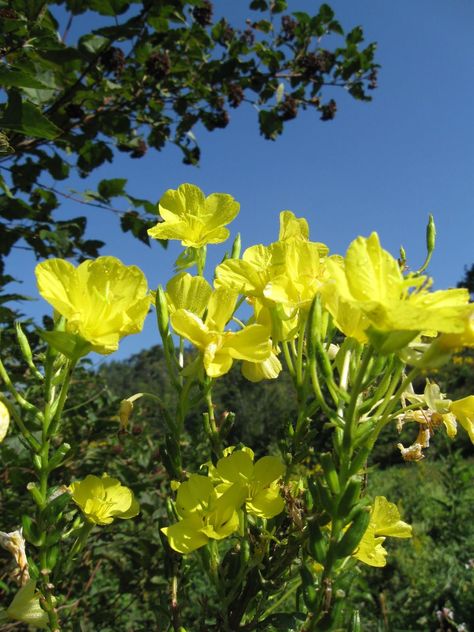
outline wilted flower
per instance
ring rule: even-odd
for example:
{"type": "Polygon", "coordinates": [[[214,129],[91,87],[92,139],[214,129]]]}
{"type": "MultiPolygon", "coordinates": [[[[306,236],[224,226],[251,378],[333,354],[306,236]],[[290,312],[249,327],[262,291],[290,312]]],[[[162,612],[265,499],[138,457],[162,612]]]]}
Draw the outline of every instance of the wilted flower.
{"type": "Polygon", "coordinates": [[[40,294],[52,305],[57,312],[66,318],[66,331],[80,336],[90,343],[92,350],[102,354],[107,354],[116,350],[120,341],[124,336],[141,331],[150,303],[150,298],[147,294],[147,281],[142,271],[137,266],[125,266],[118,258],[106,256],[83,262],[76,269],[71,263],[61,259],[51,259],[38,264],[35,270],[40,294]]]}
{"type": "Polygon", "coordinates": [[[176,190],[168,190],[161,199],[159,205],[159,212],[164,221],[149,229],[148,233],[152,238],[169,240],[173,239],[182,241],[182,246],[199,248],[208,244],[215,244],[223,242],[229,237],[229,231],[225,226],[237,216],[240,206],[231,195],[220,193],[214,193],[206,197],[199,187],[191,184],[183,184],[176,190]]]}
{"type": "Polygon", "coordinates": [[[77,481],[69,485],[73,501],[79,506],[89,522],[100,525],[111,524],[115,518],[126,519],[134,517],[140,512],[139,505],[130,489],[121,485],[120,481],[103,473],[102,478],[89,474],[83,481],[77,481]]]}
{"type": "Polygon", "coordinates": [[[16,563],[16,567],[13,573],[13,578],[21,585],[25,585],[29,579],[28,562],[25,547],[25,540],[22,534],[22,530],[16,530],[12,532],[7,533],[0,531],[0,546],[11,553],[16,563]]]}

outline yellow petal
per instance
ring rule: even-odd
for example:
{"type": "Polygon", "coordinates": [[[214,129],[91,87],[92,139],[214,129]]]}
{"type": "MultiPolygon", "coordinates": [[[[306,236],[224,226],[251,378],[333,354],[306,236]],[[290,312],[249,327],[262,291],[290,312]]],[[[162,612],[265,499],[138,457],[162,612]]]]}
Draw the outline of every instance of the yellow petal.
{"type": "Polygon", "coordinates": [[[206,318],[206,324],[211,330],[221,332],[232,317],[234,312],[237,300],[237,294],[234,292],[223,288],[219,288],[212,293],[208,305],[208,310],[206,318]]]}
{"type": "Polygon", "coordinates": [[[172,326],[176,333],[192,342],[196,347],[202,351],[204,351],[211,338],[211,335],[207,327],[197,315],[183,309],[178,309],[170,318],[172,326]]]}
{"type": "Polygon", "coordinates": [[[298,218],[290,211],[287,210],[280,213],[280,224],[279,241],[282,241],[291,239],[308,240],[309,238],[309,229],[307,221],[305,218],[298,218]]]}
{"type": "Polygon", "coordinates": [[[285,471],[285,466],[278,457],[272,456],[264,456],[255,463],[253,476],[255,483],[262,487],[265,487],[281,478],[285,471]]]}
{"type": "Polygon", "coordinates": [[[8,431],[9,426],[10,422],[10,415],[8,409],[4,403],[0,401],[0,443],[3,441],[8,431]]]}
{"type": "Polygon", "coordinates": [[[412,527],[400,519],[400,514],[397,507],[394,503],[390,503],[384,496],[376,496],[371,517],[371,522],[374,526],[374,530],[375,536],[386,536],[404,538],[408,538],[412,537],[412,527]]]}
{"type": "Polygon", "coordinates": [[[205,510],[216,497],[213,485],[211,481],[208,477],[195,474],[192,474],[187,481],[181,484],[178,490],[176,504],[177,510],[180,516],[186,517],[191,513],[198,511],[205,510]]]}
{"type": "Polygon", "coordinates": [[[172,313],[179,309],[185,309],[195,314],[200,317],[202,317],[207,307],[210,297],[212,293],[212,289],[208,282],[201,276],[193,276],[185,272],[181,272],[172,278],[168,283],[166,287],[166,296],[170,313],[172,313]]]}
{"type": "Polygon", "coordinates": [[[451,412],[455,415],[461,425],[468,434],[472,443],[474,443],[474,397],[472,395],[453,402],[450,407],[451,412]]]}
{"type": "Polygon", "coordinates": [[[229,333],[224,340],[223,347],[229,354],[232,358],[256,362],[261,362],[269,358],[272,350],[271,342],[266,328],[260,325],[250,325],[235,333],[229,333]]]}
{"type": "Polygon", "coordinates": [[[245,378],[252,382],[258,382],[267,379],[276,379],[282,370],[282,366],[276,354],[272,352],[267,360],[258,363],[252,362],[243,362],[241,370],[245,378]]]}
{"type": "Polygon", "coordinates": [[[282,512],[285,506],[284,500],[280,495],[278,486],[260,490],[257,494],[247,501],[246,506],[248,512],[262,518],[270,519],[282,512]]]}
{"type": "Polygon", "coordinates": [[[195,515],[184,519],[168,527],[160,529],[167,537],[171,548],[180,553],[187,554],[207,544],[209,539],[202,531],[202,524],[199,516],[195,515]]]}
{"type": "Polygon", "coordinates": [[[223,481],[235,483],[238,482],[247,482],[252,476],[254,467],[252,458],[247,452],[240,450],[234,450],[229,456],[219,459],[217,466],[217,472],[223,481]]]}

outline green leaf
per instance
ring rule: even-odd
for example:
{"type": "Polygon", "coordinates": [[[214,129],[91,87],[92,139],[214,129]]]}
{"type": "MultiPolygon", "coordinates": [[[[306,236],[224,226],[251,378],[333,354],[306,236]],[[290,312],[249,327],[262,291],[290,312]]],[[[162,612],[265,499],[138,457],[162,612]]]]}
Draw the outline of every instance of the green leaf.
{"type": "Polygon", "coordinates": [[[277,114],[271,111],[267,111],[261,110],[259,114],[260,131],[263,136],[268,139],[275,140],[277,136],[281,134],[283,130],[283,123],[277,114]]]}
{"type": "Polygon", "coordinates": [[[105,179],[100,182],[98,186],[98,192],[103,198],[108,199],[119,196],[124,192],[124,188],[128,180],[124,178],[115,178],[113,179],[105,179]]]}
{"type": "Polygon", "coordinates": [[[40,109],[27,101],[22,101],[21,95],[15,90],[11,90],[9,94],[8,104],[3,116],[0,120],[0,128],[11,130],[27,136],[52,140],[62,134],[61,130],[43,115],[40,109]]]}
{"type": "Polygon", "coordinates": [[[42,89],[40,88],[46,89],[50,87],[27,72],[11,67],[13,68],[0,67],[0,85],[5,88],[6,87],[35,88],[42,89]]]}
{"type": "Polygon", "coordinates": [[[303,613],[296,612],[298,613],[275,613],[267,617],[258,624],[263,626],[260,628],[266,632],[295,632],[301,628],[301,624],[305,621],[306,617],[303,613]]]}

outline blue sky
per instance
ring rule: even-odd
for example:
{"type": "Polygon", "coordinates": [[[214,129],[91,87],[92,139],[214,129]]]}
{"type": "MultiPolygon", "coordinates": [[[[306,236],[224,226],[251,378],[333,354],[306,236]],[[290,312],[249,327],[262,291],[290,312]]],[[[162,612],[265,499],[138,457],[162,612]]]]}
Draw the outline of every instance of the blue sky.
{"type": "MultiPolygon", "coordinates": [[[[330,3],[345,29],[362,24],[367,41],[378,41],[377,61],[382,65],[373,103],[359,103],[341,92],[335,94],[339,109],[335,121],[322,123],[315,113],[305,112],[286,126],[285,134],[274,143],[259,137],[256,112],[250,106],[231,111],[231,124],[224,130],[210,133],[202,129],[195,131],[203,153],[200,168],[182,165],[179,150],[170,146],[160,153],[151,150],[142,160],[132,160],[120,153],[113,165],[99,169],[89,181],[79,180],[57,183],[60,190],[90,188],[102,178],[129,177],[128,192],[138,197],[158,200],[165,191],[187,181],[199,185],[207,194],[217,191],[231,193],[241,204],[241,213],[230,227],[233,233],[241,231],[244,246],[273,241],[278,236],[278,213],[287,208],[310,221],[312,239],[327,243],[332,252],[344,253],[352,238],[377,230],[384,247],[397,256],[401,243],[405,248],[410,266],[417,269],[425,255],[425,228],[429,212],[434,214],[438,232],[437,248],[429,270],[438,289],[455,285],[462,275],[464,266],[474,263],[474,128],[472,121],[474,90],[472,71],[474,64],[474,4],[469,0],[425,0],[390,2],[386,0],[337,0],[330,3]]],[[[90,236],[108,242],[101,253],[120,257],[127,264],[138,264],[145,272],[153,289],[170,278],[174,261],[181,248],[175,241],[166,252],[156,243],[150,249],[121,232],[116,217],[104,211],[68,202],[63,209],[68,216],[87,215],[90,236]]],[[[16,250],[9,260],[7,271],[26,281],[17,289],[38,297],[33,278],[35,261],[26,251],[16,250]]],[[[158,342],[153,315],[149,317],[143,333],[124,340],[113,359],[120,359],[158,342]]],[[[218,11],[235,23],[247,17],[246,1],[215,1],[218,11]]],[[[41,299],[27,305],[23,311],[36,317],[50,310],[41,299]]],[[[319,3],[290,0],[289,9],[313,11],[319,3]]],[[[211,248],[210,262],[218,262],[226,245],[211,248]]],[[[126,210],[119,200],[116,205],[126,210]]]]}

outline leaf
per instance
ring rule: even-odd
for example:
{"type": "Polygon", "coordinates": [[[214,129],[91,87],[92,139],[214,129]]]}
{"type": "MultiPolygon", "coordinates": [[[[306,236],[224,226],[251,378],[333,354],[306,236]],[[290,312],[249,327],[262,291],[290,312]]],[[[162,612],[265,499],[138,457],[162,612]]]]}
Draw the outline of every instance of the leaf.
{"type": "Polygon", "coordinates": [[[113,197],[116,197],[120,195],[124,192],[124,188],[128,180],[124,178],[115,178],[113,179],[105,179],[100,182],[98,186],[98,191],[101,196],[107,200],[113,197]]]}
{"type": "Polygon", "coordinates": [[[305,621],[306,617],[303,613],[274,613],[263,620],[259,624],[265,632],[295,632],[300,629],[302,623],[305,621]]]}
{"type": "Polygon", "coordinates": [[[0,85],[5,88],[6,87],[34,88],[43,89],[48,89],[50,87],[36,78],[32,75],[25,71],[13,68],[0,67],[0,85]]]}
{"type": "Polygon", "coordinates": [[[27,136],[49,140],[53,140],[63,133],[61,130],[43,115],[40,109],[27,101],[22,101],[21,95],[15,90],[11,90],[9,94],[8,104],[3,117],[0,121],[0,128],[11,130],[27,136]]]}
{"type": "Polygon", "coordinates": [[[283,130],[283,122],[275,112],[262,110],[259,113],[260,133],[267,139],[275,140],[277,136],[281,134],[283,130]]]}

